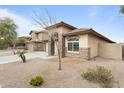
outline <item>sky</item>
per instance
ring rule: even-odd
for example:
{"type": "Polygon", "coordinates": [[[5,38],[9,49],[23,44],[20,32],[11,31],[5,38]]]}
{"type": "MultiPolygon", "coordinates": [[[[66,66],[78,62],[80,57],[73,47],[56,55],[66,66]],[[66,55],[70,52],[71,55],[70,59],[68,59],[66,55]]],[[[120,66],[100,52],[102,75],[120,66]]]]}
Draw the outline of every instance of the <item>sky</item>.
{"type": "Polygon", "coordinates": [[[36,5],[25,5],[27,6],[19,5],[14,6],[14,5],[5,6],[1,5],[0,8],[0,18],[5,17],[9,17],[14,20],[18,27],[17,31],[20,37],[21,36],[27,36],[31,30],[40,30],[36,24],[35,26],[35,21],[32,19],[36,16],[34,16],[34,12],[39,13],[43,13],[44,10],[47,9],[51,15],[56,15],[57,20],[58,22],[63,21],[72,25],[78,28],[92,28],[99,33],[100,33],[110,39],[117,42],[124,42],[124,17],[123,15],[119,13],[120,6],[110,5],[107,6],[103,5],[97,6],[99,5],[89,5],[85,6],[87,5],[78,6],[80,5],[61,6],[56,6],[36,5]]]}

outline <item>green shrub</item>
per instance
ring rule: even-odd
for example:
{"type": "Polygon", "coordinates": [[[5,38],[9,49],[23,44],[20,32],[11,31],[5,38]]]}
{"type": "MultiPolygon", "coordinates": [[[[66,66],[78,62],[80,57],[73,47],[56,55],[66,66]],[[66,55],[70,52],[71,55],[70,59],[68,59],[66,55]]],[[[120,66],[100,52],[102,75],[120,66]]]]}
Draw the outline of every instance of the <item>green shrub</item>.
{"type": "Polygon", "coordinates": [[[25,52],[26,54],[25,50],[21,51],[17,51],[16,55],[17,53],[18,55],[22,60],[24,64],[26,61],[26,59],[25,52]]]}
{"type": "Polygon", "coordinates": [[[94,72],[93,73],[92,69],[88,69],[88,71],[87,72],[83,72],[82,77],[83,77],[88,80],[91,81],[93,81],[95,79],[94,72]]]}
{"type": "Polygon", "coordinates": [[[29,83],[34,86],[41,86],[42,85],[44,81],[42,77],[41,76],[37,76],[33,78],[32,78],[30,82],[29,83]]]}
{"type": "Polygon", "coordinates": [[[109,70],[102,66],[98,66],[94,69],[89,69],[85,72],[82,73],[82,77],[87,80],[90,81],[97,83],[98,83],[103,87],[113,87],[113,80],[114,82],[113,76],[111,72],[111,70],[109,70]]]}

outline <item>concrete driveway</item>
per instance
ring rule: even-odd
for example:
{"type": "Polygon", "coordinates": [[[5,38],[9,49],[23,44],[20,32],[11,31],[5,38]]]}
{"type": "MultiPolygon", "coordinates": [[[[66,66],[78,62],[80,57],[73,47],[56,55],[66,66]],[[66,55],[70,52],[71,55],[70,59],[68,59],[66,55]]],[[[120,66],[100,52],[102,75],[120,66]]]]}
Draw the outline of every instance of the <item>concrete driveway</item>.
{"type": "MultiPolygon", "coordinates": [[[[49,58],[48,53],[44,52],[29,52],[31,53],[26,53],[25,55],[27,60],[30,59],[36,58],[40,58],[47,59],[55,57],[55,56],[50,57],[49,58]]],[[[22,61],[21,60],[20,56],[19,58],[18,55],[11,55],[9,56],[1,56],[0,59],[0,64],[10,63],[18,61],[22,61]]]]}

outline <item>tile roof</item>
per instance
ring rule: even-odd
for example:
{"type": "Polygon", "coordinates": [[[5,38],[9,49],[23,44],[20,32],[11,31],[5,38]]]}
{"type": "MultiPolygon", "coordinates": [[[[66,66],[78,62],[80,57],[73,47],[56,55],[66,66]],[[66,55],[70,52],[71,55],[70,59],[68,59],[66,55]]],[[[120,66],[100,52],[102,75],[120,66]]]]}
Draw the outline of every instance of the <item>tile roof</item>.
{"type": "Polygon", "coordinates": [[[73,29],[77,29],[77,28],[73,26],[62,21],[60,22],[55,24],[45,28],[46,29],[54,27],[64,26],[69,28],[73,30],[73,29]]]}
{"type": "Polygon", "coordinates": [[[111,43],[115,43],[115,42],[111,40],[106,37],[95,31],[91,28],[79,28],[81,29],[76,29],[69,32],[65,34],[62,35],[65,36],[72,36],[86,34],[91,34],[98,37],[98,38],[102,39],[111,43]]]}

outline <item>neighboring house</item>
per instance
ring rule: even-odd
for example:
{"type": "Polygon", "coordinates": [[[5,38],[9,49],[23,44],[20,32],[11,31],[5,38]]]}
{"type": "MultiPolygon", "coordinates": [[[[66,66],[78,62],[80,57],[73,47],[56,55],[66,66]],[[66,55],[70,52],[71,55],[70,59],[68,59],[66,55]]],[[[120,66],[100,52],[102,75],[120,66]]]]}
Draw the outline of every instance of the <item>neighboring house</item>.
{"type": "Polygon", "coordinates": [[[29,33],[31,36],[28,42],[26,42],[28,50],[31,51],[47,51],[48,49],[47,50],[48,38],[48,34],[44,31],[32,31],[29,33]]]}
{"type": "Polygon", "coordinates": [[[48,29],[53,32],[58,34],[58,38],[59,46],[61,53],[61,57],[69,56],[72,57],[79,57],[88,60],[99,56],[105,58],[115,59],[118,60],[122,60],[122,46],[121,44],[117,44],[106,37],[93,30],[92,28],[81,28],[79,29],[73,26],[63,22],[62,22],[55,24],[48,27],[43,31],[38,32],[36,31],[32,31],[30,32],[31,38],[29,42],[27,44],[29,50],[32,51],[39,50],[48,52],[49,55],[57,55],[57,48],[54,42],[49,37],[46,30],[48,30],[48,29]]]}
{"type": "Polygon", "coordinates": [[[26,36],[20,36],[22,37],[18,37],[16,43],[16,49],[27,49],[26,43],[25,42],[29,41],[30,37],[26,36]]]}

